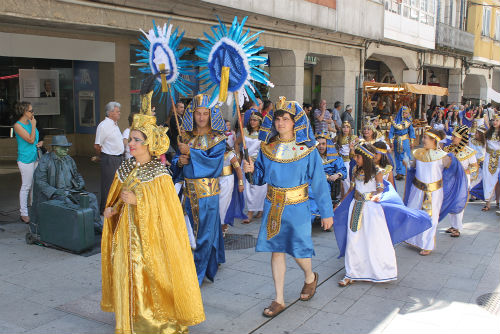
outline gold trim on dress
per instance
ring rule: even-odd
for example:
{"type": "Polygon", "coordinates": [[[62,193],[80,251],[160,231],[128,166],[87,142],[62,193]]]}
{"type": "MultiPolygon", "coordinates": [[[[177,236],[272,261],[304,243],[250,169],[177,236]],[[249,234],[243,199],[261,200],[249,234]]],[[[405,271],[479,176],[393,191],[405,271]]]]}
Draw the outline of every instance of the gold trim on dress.
{"type": "Polygon", "coordinates": [[[488,147],[486,147],[486,153],[490,154],[489,155],[489,157],[488,170],[490,174],[495,174],[496,171],[498,167],[498,163],[500,155],[500,150],[495,150],[491,149],[488,147]]]}
{"type": "Polygon", "coordinates": [[[185,188],[187,191],[188,198],[189,196],[193,219],[193,232],[196,239],[197,235],[199,226],[199,200],[202,198],[218,195],[220,192],[219,182],[218,178],[209,178],[189,179],[185,178],[185,188]]]}
{"type": "Polygon", "coordinates": [[[223,168],[220,176],[228,176],[233,174],[233,169],[232,165],[227,165],[229,166],[224,166],[223,168]]]}
{"type": "Polygon", "coordinates": [[[285,205],[297,204],[305,202],[309,199],[308,194],[308,183],[296,187],[288,188],[279,188],[268,185],[266,198],[271,202],[271,207],[268,215],[267,224],[267,240],[271,239],[279,233],[281,225],[281,219],[285,205]]]}
{"type": "Polygon", "coordinates": [[[442,180],[438,180],[438,181],[430,183],[425,183],[419,180],[415,177],[412,182],[414,186],[424,192],[424,198],[422,203],[422,207],[421,209],[425,211],[430,215],[428,216],[432,216],[432,192],[433,192],[441,188],[442,188],[442,180]]]}
{"type": "Polygon", "coordinates": [[[192,149],[199,149],[204,151],[209,149],[215,146],[225,139],[227,137],[223,134],[218,133],[214,131],[210,131],[207,135],[196,135],[189,132],[185,132],[182,136],[183,142],[188,144],[192,149]]]}
{"type": "Polygon", "coordinates": [[[443,158],[447,155],[447,153],[440,149],[432,149],[418,148],[413,151],[413,156],[418,160],[422,162],[430,162],[439,160],[443,158]]]}

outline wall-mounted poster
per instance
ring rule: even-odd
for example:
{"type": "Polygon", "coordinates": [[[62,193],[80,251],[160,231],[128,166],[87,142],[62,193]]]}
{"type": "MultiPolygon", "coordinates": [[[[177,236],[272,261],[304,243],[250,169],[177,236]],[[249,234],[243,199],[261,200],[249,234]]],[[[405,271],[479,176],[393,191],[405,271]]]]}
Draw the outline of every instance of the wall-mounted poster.
{"type": "Polygon", "coordinates": [[[99,67],[98,62],[84,61],[73,61],[73,78],[75,114],[76,133],[95,134],[99,118],[99,67]]]}
{"type": "Polygon", "coordinates": [[[27,101],[31,103],[35,112],[35,115],[60,115],[59,90],[59,74],[57,70],[19,69],[20,91],[20,101],[27,101]]]}

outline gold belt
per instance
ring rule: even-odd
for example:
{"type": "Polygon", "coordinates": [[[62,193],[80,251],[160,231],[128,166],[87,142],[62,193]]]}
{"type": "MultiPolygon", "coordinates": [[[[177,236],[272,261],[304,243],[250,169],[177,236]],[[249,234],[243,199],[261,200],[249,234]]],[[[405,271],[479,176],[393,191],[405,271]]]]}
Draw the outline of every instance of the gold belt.
{"type": "Polygon", "coordinates": [[[403,140],[410,139],[408,134],[403,134],[405,135],[395,135],[399,138],[398,139],[402,141],[403,140]]]}
{"type": "Polygon", "coordinates": [[[400,153],[404,152],[403,141],[408,139],[409,141],[410,139],[410,138],[408,134],[403,134],[405,135],[396,135],[396,150],[399,154],[400,153]]]}
{"type": "Polygon", "coordinates": [[[500,150],[494,150],[487,147],[486,148],[486,152],[490,155],[489,158],[488,171],[489,169],[490,174],[494,174],[496,171],[498,167],[498,163],[500,155],[500,150]]]}
{"type": "Polygon", "coordinates": [[[372,199],[372,193],[368,192],[366,193],[362,193],[356,190],[354,194],[355,204],[354,202],[353,210],[351,215],[350,226],[351,231],[356,232],[361,229],[363,215],[363,211],[364,203],[372,199]]]}
{"type": "Polygon", "coordinates": [[[424,192],[424,199],[422,205],[422,209],[426,211],[429,215],[430,216],[432,216],[432,192],[433,192],[441,188],[442,188],[442,180],[439,180],[435,182],[431,183],[425,183],[419,180],[415,177],[413,180],[413,185],[424,192]]]}
{"type": "Polygon", "coordinates": [[[222,170],[221,176],[226,176],[231,175],[233,174],[233,170],[232,165],[227,165],[229,166],[224,166],[222,170]]]}
{"type": "Polygon", "coordinates": [[[281,219],[285,205],[297,204],[308,201],[308,183],[292,188],[279,188],[268,185],[266,198],[271,202],[271,207],[268,215],[267,224],[267,241],[279,233],[281,224],[281,219]]]}

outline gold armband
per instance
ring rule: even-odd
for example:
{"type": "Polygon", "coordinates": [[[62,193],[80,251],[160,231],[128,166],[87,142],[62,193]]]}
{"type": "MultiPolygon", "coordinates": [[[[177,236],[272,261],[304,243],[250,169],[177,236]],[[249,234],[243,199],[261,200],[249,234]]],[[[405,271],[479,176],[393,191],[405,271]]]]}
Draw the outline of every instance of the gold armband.
{"type": "Polygon", "coordinates": [[[239,186],[243,186],[244,185],[244,181],[243,180],[239,180],[238,183],[239,186]]]}
{"type": "Polygon", "coordinates": [[[232,164],[234,168],[239,168],[240,166],[239,162],[237,160],[236,162],[232,164]]]}

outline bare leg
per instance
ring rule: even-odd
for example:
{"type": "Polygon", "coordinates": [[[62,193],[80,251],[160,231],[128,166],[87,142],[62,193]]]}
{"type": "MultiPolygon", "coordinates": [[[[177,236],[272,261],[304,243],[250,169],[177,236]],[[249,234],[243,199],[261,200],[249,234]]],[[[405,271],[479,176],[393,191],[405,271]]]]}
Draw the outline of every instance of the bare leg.
{"type": "Polygon", "coordinates": [[[244,224],[248,224],[252,221],[253,217],[253,211],[248,211],[247,217],[249,217],[241,222],[244,224]]]}
{"type": "Polygon", "coordinates": [[[497,206],[498,206],[500,199],[500,183],[497,182],[496,187],[495,185],[495,190],[496,200],[497,206]]]}
{"type": "MultiPolygon", "coordinates": [[[[312,270],[312,263],[311,258],[295,258],[295,260],[302,270],[303,270],[305,278],[304,280],[307,284],[311,283],[315,280],[315,276],[312,270]]],[[[301,295],[302,299],[307,297],[307,295],[301,295]]]]}
{"type": "Polygon", "coordinates": [[[271,262],[273,278],[275,286],[276,294],[275,301],[280,304],[284,304],[284,287],[286,267],[286,260],[285,253],[272,253],[271,262]]]}

